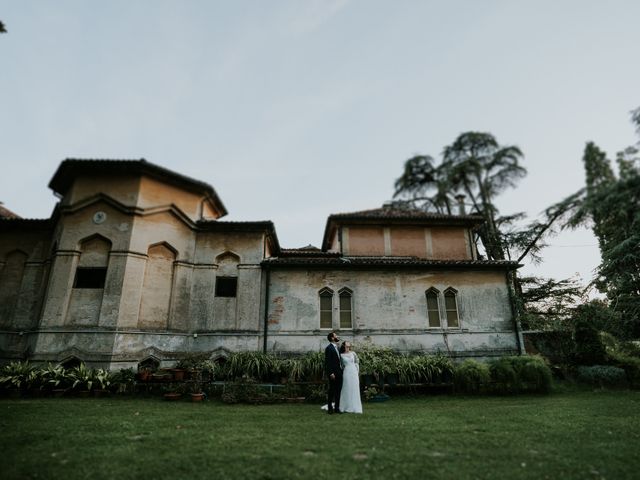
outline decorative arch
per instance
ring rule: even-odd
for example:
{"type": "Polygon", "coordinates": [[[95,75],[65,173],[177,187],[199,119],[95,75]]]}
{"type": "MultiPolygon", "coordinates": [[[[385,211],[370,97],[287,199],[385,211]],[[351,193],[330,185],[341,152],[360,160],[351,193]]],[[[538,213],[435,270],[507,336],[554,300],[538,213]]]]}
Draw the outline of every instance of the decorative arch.
{"type": "Polygon", "coordinates": [[[427,289],[425,293],[426,297],[427,309],[427,316],[428,324],[429,328],[441,328],[440,303],[440,293],[438,289],[432,287],[427,289]]]}
{"type": "Polygon", "coordinates": [[[71,369],[79,366],[85,362],[80,358],[74,355],[65,358],[59,362],[59,365],[63,367],[65,369],[71,369]]]}
{"type": "Polygon", "coordinates": [[[339,313],[340,329],[353,329],[353,290],[347,287],[343,287],[338,291],[339,297],[339,313]]]}
{"type": "Polygon", "coordinates": [[[333,329],[333,301],[334,291],[327,287],[325,287],[318,291],[319,300],[320,322],[320,329],[333,329]]]}
{"type": "Polygon", "coordinates": [[[160,359],[152,355],[148,356],[138,363],[137,368],[138,371],[146,370],[155,371],[160,367],[160,359]]]}
{"type": "Polygon", "coordinates": [[[83,239],[78,243],[78,247],[81,253],[79,258],[73,285],[74,288],[104,288],[110,252],[112,244],[110,240],[103,236],[98,234],[94,234],[83,239]]]}
{"type": "Polygon", "coordinates": [[[146,329],[166,330],[168,325],[173,286],[174,264],[178,252],[166,242],[149,245],[147,255],[138,323],[138,327],[146,329]]]}
{"type": "Polygon", "coordinates": [[[220,254],[215,257],[215,263],[218,265],[217,276],[226,277],[238,277],[238,266],[241,260],[240,256],[231,250],[227,250],[220,254]]]}
{"type": "Polygon", "coordinates": [[[444,300],[445,312],[447,323],[447,328],[459,328],[460,324],[459,318],[458,299],[458,291],[452,287],[448,287],[444,292],[444,300]]]}

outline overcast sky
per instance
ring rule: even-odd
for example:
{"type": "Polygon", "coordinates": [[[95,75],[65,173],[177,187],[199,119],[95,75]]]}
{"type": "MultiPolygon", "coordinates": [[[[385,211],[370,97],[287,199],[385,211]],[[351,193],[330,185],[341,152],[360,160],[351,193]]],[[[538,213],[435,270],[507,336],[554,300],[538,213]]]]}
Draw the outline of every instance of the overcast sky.
{"type": "MultiPolygon", "coordinates": [[[[529,175],[498,201],[502,214],[525,211],[532,216],[583,186],[582,153],[586,141],[593,140],[613,158],[615,152],[637,141],[628,111],[640,105],[640,1],[624,1],[404,1],[347,0],[159,1],[60,1],[0,0],[0,17],[9,32],[0,36],[0,202],[23,217],[47,218],[57,200],[46,186],[63,158],[142,158],[213,185],[230,213],[225,220],[272,220],[283,247],[320,246],[327,215],[379,207],[392,196],[394,180],[401,174],[404,160],[418,153],[436,156],[463,131],[489,131],[503,144],[516,144],[523,150],[529,175]]],[[[523,272],[562,278],[578,273],[587,281],[600,258],[595,239],[587,229],[554,237],[540,267],[525,266],[523,272]]]]}

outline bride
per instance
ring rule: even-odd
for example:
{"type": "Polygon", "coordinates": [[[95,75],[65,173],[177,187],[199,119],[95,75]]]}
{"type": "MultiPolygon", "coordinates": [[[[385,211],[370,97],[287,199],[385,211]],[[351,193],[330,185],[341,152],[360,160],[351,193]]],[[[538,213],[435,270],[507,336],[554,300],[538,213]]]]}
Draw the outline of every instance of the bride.
{"type": "Polygon", "coordinates": [[[345,340],[340,347],[341,361],[343,368],[343,379],[342,388],[340,396],[340,408],[342,412],[355,413],[363,413],[360,395],[359,374],[359,365],[358,358],[355,352],[351,351],[351,343],[345,340]]]}

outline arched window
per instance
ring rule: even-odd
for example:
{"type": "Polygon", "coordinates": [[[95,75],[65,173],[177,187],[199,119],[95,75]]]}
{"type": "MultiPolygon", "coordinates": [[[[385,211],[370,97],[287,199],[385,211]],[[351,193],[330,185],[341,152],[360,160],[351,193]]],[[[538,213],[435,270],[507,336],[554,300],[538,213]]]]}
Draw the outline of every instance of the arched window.
{"type": "Polygon", "coordinates": [[[339,290],[340,310],[340,329],[349,329],[353,328],[352,319],[352,291],[346,287],[339,290]]]}
{"type": "Polygon", "coordinates": [[[450,328],[455,328],[459,327],[459,316],[457,302],[457,292],[454,288],[449,288],[444,292],[445,306],[447,325],[450,328]]]}
{"type": "Polygon", "coordinates": [[[333,327],[332,323],[333,297],[333,291],[328,288],[324,288],[319,292],[320,302],[320,329],[332,329],[333,327]]]}
{"type": "Polygon", "coordinates": [[[431,328],[437,328],[441,327],[441,322],[439,306],[439,292],[436,288],[431,288],[426,291],[427,312],[428,322],[428,326],[431,328]]]}

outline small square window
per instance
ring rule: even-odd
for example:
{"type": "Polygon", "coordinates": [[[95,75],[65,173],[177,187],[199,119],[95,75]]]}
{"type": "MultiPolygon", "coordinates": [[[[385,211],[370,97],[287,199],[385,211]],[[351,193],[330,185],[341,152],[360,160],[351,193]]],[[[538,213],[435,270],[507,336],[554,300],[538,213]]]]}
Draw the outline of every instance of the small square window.
{"type": "Polygon", "coordinates": [[[216,279],[215,296],[218,297],[236,297],[237,291],[237,277],[219,277],[216,279]]]}
{"type": "Polygon", "coordinates": [[[107,268],[105,267],[95,268],[79,267],[77,269],[73,288],[84,289],[99,289],[104,288],[107,268]]]}

